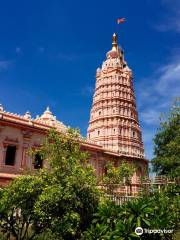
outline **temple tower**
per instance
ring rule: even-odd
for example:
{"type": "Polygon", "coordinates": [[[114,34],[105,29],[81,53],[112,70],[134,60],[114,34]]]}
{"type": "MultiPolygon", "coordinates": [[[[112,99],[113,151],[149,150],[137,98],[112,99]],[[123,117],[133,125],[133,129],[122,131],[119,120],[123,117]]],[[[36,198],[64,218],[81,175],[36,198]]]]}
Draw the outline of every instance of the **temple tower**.
{"type": "Polygon", "coordinates": [[[142,141],[141,131],[138,119],[138,114],[136,108],[136,101],[134,93],[132,72],[124,59],[124,51],[118,46],[117,39],[117,35],[114,33],[112,40],[112,48],[106,55],[106,60],[103,62],[102,67],[97,69],[96,76],[96,81],[95,92],[93,98],[93,102],[90,117],[89,126],[87,132],[87,139],[91,140],[107,149],[123,154],[133,156],[144,157],[144,149],[142,141]]]}

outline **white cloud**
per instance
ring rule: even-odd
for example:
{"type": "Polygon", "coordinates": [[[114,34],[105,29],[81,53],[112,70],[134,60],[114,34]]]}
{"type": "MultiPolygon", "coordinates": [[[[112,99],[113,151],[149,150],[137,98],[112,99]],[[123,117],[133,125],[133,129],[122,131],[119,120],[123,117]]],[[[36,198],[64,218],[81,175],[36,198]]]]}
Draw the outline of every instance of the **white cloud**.
{"type": "Polygon", "coordinates": [[[159,126],[161,112],[166,114],[169,110],[175,98],[180,96],[180,59],[178,56],[179,52],[175,51],[171,57],[169,62],[165,63],[156,69],[152,74],[152,75],[145,79],[142,79],[136,86],[139,111],[139,116],[142,127],[142,134],[144,142],[146,155],[149,159],[153,157],[152,149],[153,147],[153,139],[159,126]]]}
{"type": "Polygon", "coordinates": [[[160,23],[155,26],[155,29],[161,32],[174,31],[178,33],[180,33],[180,13],[177,13],[175,16],[171,17],[167,17],[160,23]]]}
{"type": "Polygon", "coordinates": [[[159,119],[160,115],[159,111],[156,109],[157,110],[151,109],[147,109],[140,113],[141,115],[142,121],[147,124],[153,124],[157,125],[155,124],[159,123],[159,119]]]}
{"type": "Polygon", "coordinates": [[[168,65],[164,66],[160,69],[160,74],[159,79],[156,86],[156,89],[159,94],[164,95],[166,96],[167,94],[171,96],[178,96],[176,95],[180,94],[180,59],[178,62],[172,63],[168,65]]]}
{"type": "Polygon", "coordinates": [[[163,65],[157,69],[155,71],[149,78],[143,79],[137,88],[138,92],[138,96],[140,115],[142,122],[149,124],[154,124],[158,123],[159,116],[161,112],[166,112],[172,103],[174,99],[180,95],[180,60],[175,56],[172,57],[172,61],[168,63],[163,65]]]}
{"type": "Polygon", "coordinates": [[[180,33],[180,1],[178,0],[161,0],[161,3],[164,8],[165,12],[163,14],[161,22],[158,23],[160,24],[156,24],[155,27],[158,31],[165,32],[170,31],[174,31],[178,33],[180,33]]]}

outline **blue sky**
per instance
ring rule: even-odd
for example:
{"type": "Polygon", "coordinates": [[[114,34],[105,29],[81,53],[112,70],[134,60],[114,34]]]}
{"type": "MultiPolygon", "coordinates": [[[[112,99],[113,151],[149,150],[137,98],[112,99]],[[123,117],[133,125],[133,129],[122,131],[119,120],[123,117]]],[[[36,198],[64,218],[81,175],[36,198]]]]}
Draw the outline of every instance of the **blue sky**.
{"type": "Polygon", "coordinates": [[[180,90],[180,0],[141,0],[137,1],[129,0],[124,1],[120,0],[109,1],[105,0],[78,1],[52,0],[38,0],[24,1],[0,0],[0,102],[7,111],[23,114],[26,110],[30,111],[33,117],[42,114],[48,104],[56,117],[67,125],[80,128],[83,135],[85,135],[88,124],[94,86],[96,68],[100,66],[105,57],[106,52],[111,48],[111,38],[113,33],[117,31],[116,18],[126,17],[127,21],[118,27],[119,43],[125,50],[125,57],[134,74],[134,82],[140,121],[142,128],[146,155],[150,160],[153,150],[152,140],[159,123],[159,116],[161,112],[167,112],[174,97],[179,96],[180,90]]]}

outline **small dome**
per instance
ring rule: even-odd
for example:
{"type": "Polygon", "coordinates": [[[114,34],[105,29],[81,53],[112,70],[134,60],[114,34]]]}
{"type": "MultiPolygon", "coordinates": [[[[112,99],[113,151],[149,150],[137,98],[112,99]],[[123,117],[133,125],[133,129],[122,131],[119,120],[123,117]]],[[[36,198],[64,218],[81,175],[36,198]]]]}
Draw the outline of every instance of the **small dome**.
{"type": "Polygon", "coordinates": [[[49,107],[47,107],[45,111],[41,116],[40,118],[43,120],[51,120],[49,119],[54,120],[54,116],[52,114],[52,112],[51,112],[49,107]]]}
{"type": "Polygon", "coordinates": [[[36,119],[34,120],[38,122],[46,125],[49,126],[56,128],[58,132],[59,131],[66,132],[67,128],[62,122],[58,121],[54,115],[52,113],[49,108],[48,106],[45,111],[41,116],[36,118],[36,119]]]}
{"type": "Polygon", "coordinates": [[[107,58],[118,58],[119,55],[117,51],[116,51],[110,50],[112,51],[109,51],[106,55],[107,58]]]}

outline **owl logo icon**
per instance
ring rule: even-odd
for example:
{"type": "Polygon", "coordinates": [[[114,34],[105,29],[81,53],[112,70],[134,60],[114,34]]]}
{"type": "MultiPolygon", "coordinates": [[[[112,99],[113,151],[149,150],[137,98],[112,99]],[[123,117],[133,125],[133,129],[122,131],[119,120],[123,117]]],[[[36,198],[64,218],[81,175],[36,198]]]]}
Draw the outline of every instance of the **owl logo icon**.
{"type": "Polygon", "coordinates": [[[143,229],[141,227],[137,227],[135,230],[135,233],[139,236],[143,234],[143,229]]]}

